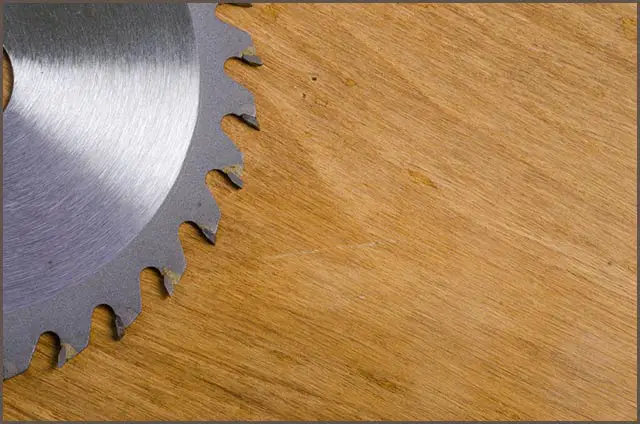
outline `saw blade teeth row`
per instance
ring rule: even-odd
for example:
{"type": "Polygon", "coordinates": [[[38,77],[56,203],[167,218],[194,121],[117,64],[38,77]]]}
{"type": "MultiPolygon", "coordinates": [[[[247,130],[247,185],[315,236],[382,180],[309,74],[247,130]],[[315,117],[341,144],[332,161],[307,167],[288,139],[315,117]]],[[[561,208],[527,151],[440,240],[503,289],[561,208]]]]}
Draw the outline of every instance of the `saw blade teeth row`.
{"type": "MultiPolygon", "coordinates": [[[[172,201],[186,206],[178,209],[180,214],[172,216],[172,221],[152,226],[154,236],[160,235],[166,242],[161,246],[145,244],[144,252],[131,259],[131,263],[142,264],[136,275],[132,270],[121,270],[112,274],[122,282],[118,290],[105,289],[99,304],[87,305],[86,309],[77,307],[55,314],[63,315],[66,320],[78,323],[70,334],[59,328],[48,328],[48,323],[36,324],[59,336],[60,344],[57,363],[60,368],[88,346],[93,312],[96,307],[106,305],[113,311],[116,339],[120,340],[142,311],[142,301],[140,285],[140,272],[145,267],[154,267],[162,274],[165,291],[171,296],[186,268],[186,262],[181,243],[178,237],[178,227],[183,222],[191,222],[197,225],[205,238],[211,243],[215,243],[221,214],[218,205],[204,182],[207,172],[214,170],[224,173],[235,186],[242,187],[243,155],[232,140],[222,130],[221,121],[225,115],[235,115],[252,128],[259,129],[254,97],[250,91],[230,78],[224,71],[224,63],[229,59],[238,59],[249,65],[259,66],[263,63],[257,55],[249,34],[235,27],[222,22],[216,17],[218,24],[222,24],[216,38],[225,42],[215,46],[215,57],[211,62],[212,68],[206,73],[223,82],[225,97],[215,99],[225,106],[226,114],[208,117],[218,122],[211,122],[211,130],[206,139],[192,139],[192,143],[200,145],[197,157],[189,157],[184,161],[190,173],[202,173],[202,183],[197,188],[177,181],[172,201]]],[[[25,335],[15,339],[16,345],[11,348],[12,361],[3,360],[3,378],[6,379],[22,373],[29,367],[38,339],[32,340],[30,336],[25,335]]]]}
{"type": "MultiPolygon", "coordinates": [[[[235,186],[242,187],[243,154],[234,143],[223,131],[219,122],[210,140],[201,140],[209,145],[205,151],[211,154],[198,158],[196,168],[203,167],[203,180],[209,171],[216,170],[223,172],[235,186]]],[[[215,244],[221,213],[216,201],[204,183],[200,188],[182,186],[180,200],[191,202],[190,208],[183,208],[190,211],[190,216],[180,216],[178,222],[193,222],[211,244],[215,244]]],[[[227,85],[226,93],[231,93],[224,100],[227,114],[237,116],[249,126],[259,130],[256,107],[253,94],[247,89],[227,76],[222,68],[222,77],[227,85]]],[[[257,55],[250,36],[246,32],[224,23],[224,33],[226,42],[221,45],[223,51],[218,53],[227,60],[235,58],[255,67],[263,64],[257,55]]],[[[176,243],[169,243],[165,248],[164,260],[160,260],[155,267],[162,273],[165,290],[170,295],[174,294],[175,288],[186,269],[186,262],[180,240],[176,239],[176,243]]],[[[123,338],[126,328],[132,324],[141,312],[141,299],[138,285],[138,291],[127,304],[119,304],[112,307],[116,316],[115,320],[117,339],[123,338]]],[[[75,352],[66,347],[65,357],[75,352]]],[[[197,172],[202,170],[192,169],[197,172]]]]}

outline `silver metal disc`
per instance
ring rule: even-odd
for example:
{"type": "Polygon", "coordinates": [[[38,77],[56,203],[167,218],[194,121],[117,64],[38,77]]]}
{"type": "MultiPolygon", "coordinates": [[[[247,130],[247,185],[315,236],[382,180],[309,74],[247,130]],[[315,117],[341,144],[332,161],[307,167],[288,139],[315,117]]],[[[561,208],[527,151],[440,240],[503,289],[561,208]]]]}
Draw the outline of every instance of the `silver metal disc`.
{"type": "Polygon", "coordinates": [[[87,346],[92,309],[103,303],[112,306],[120,334],[140,312],[139,271],[145,267],[156,267],[163,273],[169,294],[186,267],[177,236],[177,228],[182,221],[194,221],[213,242],[220,214],[203,181],[210,169],[225,171],[239,185],[242,155],[220,130],[219,123],[225,114],[235,114],[257,126],[252,95],[224,75],[223,65],[228,57],[246,58],[246,51],[253,52],[248,35],[219,21],[213,4],[5,4],[5,47],[13,64],[14,88],[4,115],[3,142],[3,257],[4,379],[26,370],[39,335],[49,330],[57,333],[61,341],[60,364],[87,346]]]}
{"type": "Polygon", "coordinates": [[[175,182],[185,157],[197,118],[199,73],[194,36],[188,9],[180,5],[52,5],[34,4],[26,6],[9,5],[6,9],[5,47],[11,58],[15,75],[13,95],[4,116],[4,154],[6,158],[4,180],[4,278],[3,309],[8,312],[41,301],[78,282],[106,264],[132,240],[155,214],[175,182]]]}

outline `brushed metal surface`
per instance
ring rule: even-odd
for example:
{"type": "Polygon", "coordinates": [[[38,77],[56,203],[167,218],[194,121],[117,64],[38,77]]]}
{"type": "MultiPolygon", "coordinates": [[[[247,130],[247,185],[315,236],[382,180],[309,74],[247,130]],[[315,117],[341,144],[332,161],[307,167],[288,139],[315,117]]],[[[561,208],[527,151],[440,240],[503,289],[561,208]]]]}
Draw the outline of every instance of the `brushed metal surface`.
{"type": "Polygon", "coordinates": [[[4,287],[3,306],[5,313],[52,297],[62,289],[77,284],[111,260],[124,249],[152,218],[168,194],[180,172],[196,122],[198,111],[199,67],[190,13],[186,5],[66,4],[5,4],[5,46],[11,58],[14,71],[14,87],[11,101],[4,114],[4,156],[3,275],[4,287]]]}

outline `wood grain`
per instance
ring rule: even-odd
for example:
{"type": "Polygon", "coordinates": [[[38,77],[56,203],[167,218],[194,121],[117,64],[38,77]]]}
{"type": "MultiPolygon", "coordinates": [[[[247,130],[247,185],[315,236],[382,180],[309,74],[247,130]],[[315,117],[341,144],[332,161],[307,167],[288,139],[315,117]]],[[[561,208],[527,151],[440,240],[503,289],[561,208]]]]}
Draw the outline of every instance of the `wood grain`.
{"type": "Polygon", "coordinates": [[[121,342],[111,340],[111,314],[100,308],[95,314],[90,347],[61,370],[51,369],[55,340],[44,335],[28,373],[4,383],[4,418],[52,420],[247,419],[636,420],[636,288],[637,26],[635,5],[394,5],[260,4],[250,9],[221,6],[219,16],[251,33],[266,66],[256,69],[230,61],[227,72],[255,93],[262,131],[258,133],[229,118],[223,126],[246,154],[245,190],[237,191],[216,175],[206,177],[224,213],[217,246],[211,247],[188,225],[180,229],[189,267],[175,296],[165,300],[155,273],[142,272],[143,313],[121,342]]]}
{"type": "Polygon", "coordinates": [[[13,86],[13,72],[12,68],[11,63],[6,52],[3,47],[2,70],[3,87],[2,98],[3,110],[5,109],[10,99],[11,93],[13,86]]]}

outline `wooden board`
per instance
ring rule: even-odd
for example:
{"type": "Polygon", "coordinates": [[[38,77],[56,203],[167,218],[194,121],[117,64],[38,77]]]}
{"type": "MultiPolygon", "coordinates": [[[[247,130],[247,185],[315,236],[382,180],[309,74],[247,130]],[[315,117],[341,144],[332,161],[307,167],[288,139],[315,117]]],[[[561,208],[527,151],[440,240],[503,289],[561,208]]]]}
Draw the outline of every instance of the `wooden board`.
{"type": "Polygon", "coordinates": [[[636,180],[637,26],[635,5],[379,5],[261,4],[249,9],[221,6],[219,16],[251,33],[266,66],[256,69],[231,61],[227,72],[255,93],[262,131],[258,133],[229,118],[223,126],[246,154],[245,190],[237,191],[215,174],[207,178],[223,212],[217,247],[211,247],[187,224],[180,229],[189,267],[174,298],[164,299],[156,274],[142,272],[143,313],[120,343],[111,339],[111,317],[105,309],[96,310],[90,348],[60,370],[52,369],[53,337],[43,337],[28,373],[4,383],[4,418],[53,420],[358,419],[428,419],[627,420],[636,419],[636,180]]]}

